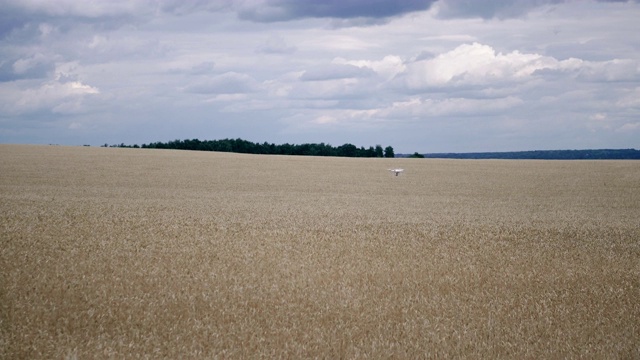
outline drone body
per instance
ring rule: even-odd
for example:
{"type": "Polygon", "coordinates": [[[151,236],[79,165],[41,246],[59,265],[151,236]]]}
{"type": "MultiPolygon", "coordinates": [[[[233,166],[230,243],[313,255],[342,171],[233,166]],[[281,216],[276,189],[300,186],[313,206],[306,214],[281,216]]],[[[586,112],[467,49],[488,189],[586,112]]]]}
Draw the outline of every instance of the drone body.
{"type": "Polygon", "coordinates": [[[404,171],[405,170],[400,168],[397,168],[393,169],[387,169],[390,171],[396,174],[394,175],[396,176],[400,175],[398,174],[404,171]]]}

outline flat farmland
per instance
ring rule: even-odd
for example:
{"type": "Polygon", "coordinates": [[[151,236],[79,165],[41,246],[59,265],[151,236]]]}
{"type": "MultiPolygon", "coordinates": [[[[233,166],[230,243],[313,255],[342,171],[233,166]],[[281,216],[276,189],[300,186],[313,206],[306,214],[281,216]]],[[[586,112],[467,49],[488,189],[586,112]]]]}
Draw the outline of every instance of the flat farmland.
{"type": "Polygon", "coordinates": [[[564,358],[640,358],[640,161],[528,161],[322,158],[160,150],[81,147],[0,145],[0,359],[164,358],[564,358]],[[386,169],[401,166],[406,172],[396,177],[386,169]]]}

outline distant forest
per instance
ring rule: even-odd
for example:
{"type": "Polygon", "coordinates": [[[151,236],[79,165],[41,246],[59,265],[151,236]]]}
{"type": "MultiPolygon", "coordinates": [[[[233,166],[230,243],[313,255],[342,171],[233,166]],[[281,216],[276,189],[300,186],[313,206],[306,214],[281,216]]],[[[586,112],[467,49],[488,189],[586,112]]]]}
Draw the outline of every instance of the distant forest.
{"type": "Polygon", "coordinates": [[[367,148],[359,147],[349,143],[336,147],[323,143],[307,143],[298,145],[285,143],[278,145],[271,143],[256,143],[237,138],[239,139],[207,140],[200,140],[196,139],[186,140],[175,140],[167,142],[157,142],[140,145],[110,145],[106,144],[102,147],[150,148],[157,149],[170,149],[227,152],[255,154],[293,155],[320,156],[357,157],[384,157],[391,158],[395,157],[394,150],[390,145],[383,149],[381,145],[371,146],[367,148]]]}
{"type": "Polygon", "coordinates": [[[553,160],[626,160],[631,159],[640,160],[640,150],[630,149],[598,149],[576,150],[545,150],[506,152],[443,153],[407,154],[395,154],[392,146],[388,146],[383,149],[381,145],[371,146],[367,148],[359,147],[349,143],[335,147],[329,144],[321,143],[290,144],[256,143],[238,138],[239,139],[207,140],[193,139],[189,140],[175,140],[167,142],[156,142],[140,145],[112,145],[104,144],[103,147],[148,148],[227,152],[254,154],[296,155],[313,156],[362,157],[384,157],[388,158],[399,157],[408,158],[478,159],[530,159],[553,160]]]}
{"type": "Polygon", "coordinates": [[[630,149],[591,149],[587,150],[544,150],[530,151],[508,152],[490,152],[468,153],[439,153],[423,154],[425,158],[473,159],[533,159],[556,160],[579,160],[608,159],[613,160],[640,159],[640,150],[630,149]]]}

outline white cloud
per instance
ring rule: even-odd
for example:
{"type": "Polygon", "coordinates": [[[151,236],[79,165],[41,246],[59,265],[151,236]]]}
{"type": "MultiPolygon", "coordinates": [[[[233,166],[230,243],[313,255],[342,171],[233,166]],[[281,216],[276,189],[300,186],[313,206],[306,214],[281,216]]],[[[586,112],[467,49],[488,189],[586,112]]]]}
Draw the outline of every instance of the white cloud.
{"type": "Polygon", "coordinates": [[[637,60],[627,59],[614,59],[614,60],[599,62],[586,62],[580,71],[579,78],[589,81],[629,81],[638,80],[640,76],[640,64],[637,60]]]}
{"type": "Polygon", "coordinates": [[[360,67],[371,69],[387,80],[391,79],[398,74],[404,71],[406,67],[402,60],[399,56],[391,55],[387,55],[381,60],[347,60],[343,58],[336,58],[332,61],[337,64],[348,64],[360,67]]]}
{"type": "Polygon", "coordinates": [[[407,65],[407,70],[403,76],[407,87],[411,89],[421,89],[454,85],[484,85],[526,81],[537,75],[568,73],[583,81],[617,81],[634,80],[638,78],[640,66],[636,60],[627,59],[596,62],[572,58],[561,60],[551,57],[533,53],[522,53],[516,50],[505,54],[496,52],[491,46],[477,43],[461,45],[450,51],[438,55],[430,59],[417,61],[407,65]]]}
{"type": "Polygon", "coordinates": [[[431,59],[419,61],[409,64],[405,77],[406,85],[412,89],[417,89],[441,86],[449,84],[482,84],[506,81],[515,81],[531,76],[535,71],[548,68],[556,68],[562,63],[552,58],[536,54],[528,54],[515,51],[506,54],[498,53],[490,46],[477,43],[461,45],[451,51],[438,55],[431,59]]]}
{"type": "Polygon", "coordinates": [[[2,84],[0,87],[0,111],[5,115],[9,114],[16,115],[41,111],[46,111],[56,113],[77,113],[85,110],[82,105],[84,97],[101,94],[98,88],[76,81],[69,82],[49,81],[34,87],[21,88],[20,83],[16,82],[2,84]]]}

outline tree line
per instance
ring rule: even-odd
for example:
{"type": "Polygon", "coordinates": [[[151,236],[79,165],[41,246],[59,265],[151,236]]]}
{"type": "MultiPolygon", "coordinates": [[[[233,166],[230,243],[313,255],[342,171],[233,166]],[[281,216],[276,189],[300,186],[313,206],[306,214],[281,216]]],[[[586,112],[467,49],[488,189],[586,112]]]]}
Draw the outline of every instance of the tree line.
{"type": "Polygon", "coordinates": [[[335,147],[329,144],[322,143],[286,144],[262,143],[252,142],[238,138],[239,139],[205,140],[193,139],[181,140],[177,139],[172,141],[164,142],[154,142],[140,146],[136,145],[126,145],[123,143],[119,145],[102,145],[106,147],[145,148],[160,149],[168,149],[187,150],[206,151],[229,152],[253,154],[290,155],[317,156],[358,157],[382,157],[393,158],[395,155],[393,147],[388,146],[383,149],[381,145],[371,146],[367,148],[361,147],[348,143],[335,147]]]}
{"type": "Polygon", "coordinates": [[[584,150],[541,150],[529,151],[507,152],[491,152],[469,153],[442,153],[422,154],[427,158],[475,159],[529,159],[552,160],[621,160],[640,159],[640,150],[630,149],[588,149],[584,150]]]}

